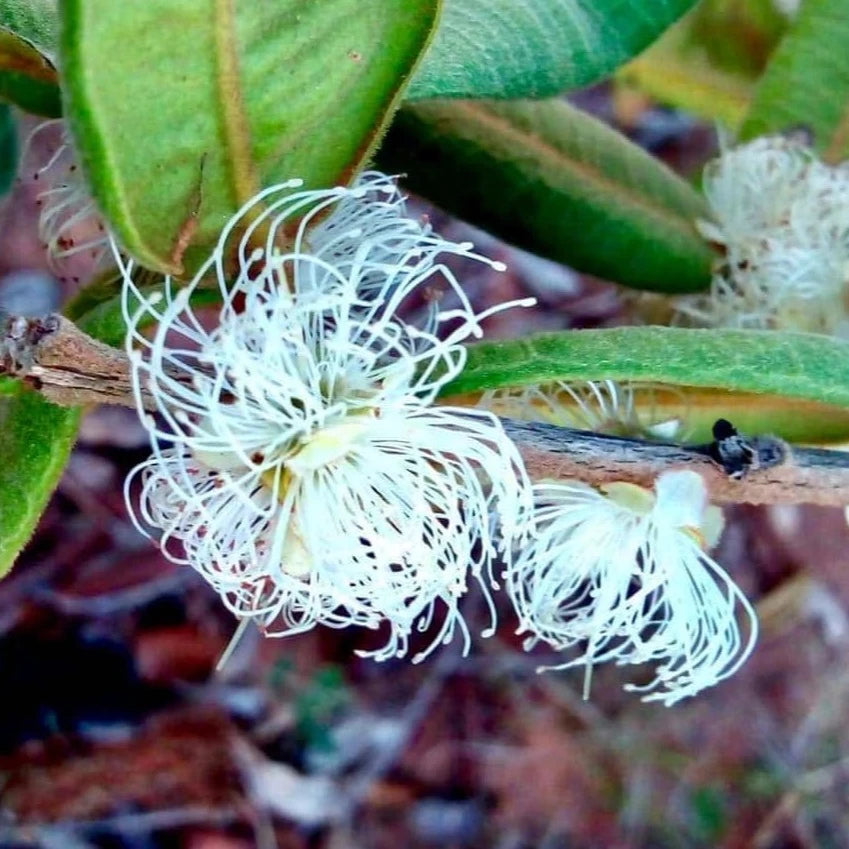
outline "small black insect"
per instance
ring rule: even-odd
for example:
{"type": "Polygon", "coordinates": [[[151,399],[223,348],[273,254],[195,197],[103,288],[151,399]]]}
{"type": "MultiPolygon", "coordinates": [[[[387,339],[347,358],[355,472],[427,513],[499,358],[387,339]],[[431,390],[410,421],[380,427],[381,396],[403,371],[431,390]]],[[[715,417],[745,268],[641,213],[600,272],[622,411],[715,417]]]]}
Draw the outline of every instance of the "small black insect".
{"type": "Polygon", "coordinates": [[[772,436],[764,436],[748,437],[742,434],[726,419],[718,419],[714,424],[712,430],[714,441],[709,448],[710,456],[725,472],[732,479],[739,480],[743,478],[751,471],[777,466],[785,462],[789,457],[789,448],[784,441],[772,436]]]}

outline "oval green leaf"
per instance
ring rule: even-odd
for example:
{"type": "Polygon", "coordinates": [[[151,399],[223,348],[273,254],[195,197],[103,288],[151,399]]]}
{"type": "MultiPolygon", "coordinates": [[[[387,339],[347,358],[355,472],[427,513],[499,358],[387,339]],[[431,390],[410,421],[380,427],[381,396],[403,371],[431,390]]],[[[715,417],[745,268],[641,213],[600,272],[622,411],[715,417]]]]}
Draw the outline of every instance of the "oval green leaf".
{"type": "Polygon", "coordinates": [[[110,0],[65,0],[62,7],[62,62],[68,118],[94,197],[128,252],[149,267],[173,273],[192,272],[205,257],[231,215],[262,187],[296,177],[312,188],[347,182],[369,155],[427,41],[437,14],[438,0],[323,0],[319,3],[285,0],[263,3],[229,0],[149,0],[129,6],[110,0]]]}
{"type": "Polygon", "coordinates": [[[8,572],[20,550],[29,539],[61,475],[76,437],[80,416],[79,410],[59,407],[48,402],[35,392],[17,382],[5,381],[0,396],[0,432],[4,433],[0,445],[0,578],[8,572]]]}
{"type": "Polygon", "coordinates": [[[756,89],[751,108],[741,129],[741,138],[747,139],[803,126],[812,132],[815,147],[827,161],[838,162],[849,157],[849,4],[844,0],[806,0],[801,5],[796,21],[779,45],[756,89]]]}
{"type": "Polygon", "coordinates": [[[407,185],[448,211],[486,229],[520,247],[596,275],[631,287],[667,292],[697,291],[708,287],[713,253],[694,228],[695,220],[708,215],[702,196],[663,164],[601,122],[559,100],[511,102],[442,101],[408,106],[399,112],[378,155],[378,163],[389,172],[407,172],[407,185]]]}
{"type": "Polygon", "coordinates": [[[608,380],[699,390],[683,400],[696,411],[703,436],[713,419],[725,415],[752,432],[773,432],[799,442],[846,441],[849,434],[849,343],[821,335],[764,331],[712,330],[654,327],[625,327],[612,329],[572,331],[536,335],[527,339],[475,344],[468,349],[468,361],[462,374],[444,388],[442,397],[473,395],[488,390],[557,381],[595,381],[608,380]]]}
{"type": "Polygon", "coordinates": [[[0,0],[0,98],[14,103],[29,112],[50,117],[61,115],[61,100],[55,62],[57,19],[56,0],[0,0]]]}
{"type": "Polygon", "coordinates": [[[641,51],[694,4],[694,0],[658,0],[636,3],[631,0],[445,0],[439,28],[407,95],[408,99],[448,97],[473,98],[545,98],[598,80],[641,51]]]}

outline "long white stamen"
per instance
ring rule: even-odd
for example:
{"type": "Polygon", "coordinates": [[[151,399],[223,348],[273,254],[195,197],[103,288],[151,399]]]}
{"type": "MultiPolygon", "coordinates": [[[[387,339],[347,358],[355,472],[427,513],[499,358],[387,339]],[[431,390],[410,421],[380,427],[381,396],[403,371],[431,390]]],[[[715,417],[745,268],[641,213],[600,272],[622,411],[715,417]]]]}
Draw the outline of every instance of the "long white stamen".
{"type": "Polygon", "coordinates": [[[458,282],[436,258],[446,252],[473,258],[469,247],[452,245],[398,215],[402,205],[391,180],[370,175],[365,186],[321,192],[291,192],[293,184],[264,191],[263,225],[254,218],[240,244],[241,267],[229,273],[226,247],[239,222],[231,220],[208,261],[187,286],[177,292],[170,277],[156,296],[141,290],[132,277],[132,263],[119,261],[126,280],[122,308],[128,324],[134,388],[140,408],[144,392],[151,396],[164,426],[145,418],[155,455],[137,470],[127,492],[141,488],[137,525],[159,529],[165,554],[200,571],[237,616],[255,621],[269,636],[298,633],[320,622],[331,627],[391,625],[386,645],[370,653],[379,660],[407,652],[411,633],[434,626],[436,635],[417,661],[459,631],[467,649],[470,637],[458,607],[471,579],[488,592],[495,557],[510,557],[511,542],[526,532],[532,498],[519,454],[491,413],[428,406],[444,383],[458,374],[466,354],[461,342],[479,332],[480,317],[470,309],[451,312],[461,327],[441,340],[434,324],[414,329],[398,315],[405,298],[436,277],[460,291],[458,282]],[[192,296],[210,272],[216,272],[223,302],[217,327],[208,330],[192,308],[192,296]],[[279,246],[289,222],[302,215],[293,239],[279,246]],[[152,317],[157,328],[147,337],[139,325],[152,317]],[[261,232],[269,240],[258,250],[250,241],[261,232]],[[491,519],[500,517],[498,536],[491,519]]]}
{"type": "Polygon", "coordinates": [[[619,435],[668,440],[685,440],[688,432],[689,405],[685,394],[675,386],[632,381],[620,382],[611,380],[589,381],[567,381],[559,380],[538,384],[530,384],[506,387],[484,392],[476,405],[502,416],[524,420],[543,421],[561,426],[619,435]]]}
{"type": "Polygon", "coordinates": [[[52,264],[85,252],[90,253],[95,267],[99,267],[108,255],[108,237],[86,184],[62,120],[54,119],[42,123],[31,132],[25,143],[23,158],[26,159],[34,140],[45,130],[58,127],[62,128],[63,138],[48,160],[36,170],[36,177],[47,186],[38,196],[41,209],[38,226],[39,237],[46,247],[49,260],[52,264]]]}

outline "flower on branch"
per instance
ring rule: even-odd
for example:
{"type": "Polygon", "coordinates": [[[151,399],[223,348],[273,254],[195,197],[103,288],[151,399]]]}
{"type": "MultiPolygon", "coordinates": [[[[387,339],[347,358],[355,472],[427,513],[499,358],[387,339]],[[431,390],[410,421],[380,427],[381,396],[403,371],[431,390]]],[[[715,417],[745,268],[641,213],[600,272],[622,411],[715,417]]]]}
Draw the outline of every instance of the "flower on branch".
{"type": "Polygon", "coordinates": [[[268,635],[294,634],[320,623],[333,627],[389,625],[388,642],[370,655],[380,659],[407,654],[410,633],[441,622],[429,647],[413,659],[420,659],[461,630],[468,650],[469,634],[458,607],[471,577],[480,583],[488,600],[493,562],[527,526],[533,498],[519,455],[491,413],[432,406],[438,392],[464,367],[464,339],[480,334],[480,319],[468,305],[455,278],[437,261],[441,253],[471,255],[469,246],[443,242],[422,226],[402,217],[395,185],[380,175],[368,175],[353,189],[291,193],[292,183],[261,194],[262,214],[231,220],[209,262],[179,291],[167,277],[163,291],[147,295],[133,283],[131,266],[125,266],[124,305],[134,385],[141,413],[145,395],[152,397],[159,417],[143,416],[153,443],[153,456],[135,470],[127,484],[128,499],[135,495],[135,478],[142,479],[136,523],[158,530],[162,550],[174,561],[191,565],[209,581],[236,616],[253,618],[268,635]],[[431,308],[423,325],[413,327],[398,316],[401,302],[421,287],[438,283],[452,290],[462,307],[444,312],[431,308]],[[223,302],[216,327],[208,330],[191,304],[202,280],[215,275],[223,302]],[[235,278],[224,271],[229,237],[243,225],[235,278]],[[152,318],[158,325],[148,340],[141,327],[152,318]],[[383,194],[376,206],[368,194],[383,194]],[[451,331],[437,335],[447,321],[451,331]]]}
{"type": "Polygon", "coordinates": [[[796,330],[844,335],[849,333],[849,164],[831,166],[820,161],[807,146],[795,139],[779,136],[761,138],[735,148],[727,148],[704,169],[704,189],[714,220],[697,222],[703,236],[723,249],[725,256],[713,275],[710,294],[678,298],[679,319],[706,326],[796,330]]]}
{"type": "Polygon", "coordinates": [[[629,483],[613,483],[599,491],[580,483],[546,483],[536,486],[536,534],[507,571],[507,584],[520,619],[520,631],[528,632],[527,650],[541,640],[558,650],[575,650],[575,656],[552,668],[559,669],[582,665],[586,667],[585,690],[586,698],[593,666],[610,660],[620,665],[654,662],[654,679],[643,685],[626,684],[626,689],[642,693],[645,701],[659,700],[668,706],[736,673],[752,651],[758,633],[754,609],[724,571],[706,553],[721,533],[721,512],[708,504],[702,476],[690,471],[668,471],[658,476],[654,493],[629,483]],[[742,640],[735,613],[739,605],[748,621],[748,638],[742,640]]]}
{"type": "Polygon", "coordinates": [[[45,130],[61,130],[61,140],[46,162],[38,167],[32,176],[45,186],[38,194],[39,212],[38,233],[52,265],[86,253],[93,267],[99,267],[108,253],[109,239],[76,157],[65,122],[60,119],[52,119],[39,124],[28,137],[26,145],[27,150],[45,130]]]}

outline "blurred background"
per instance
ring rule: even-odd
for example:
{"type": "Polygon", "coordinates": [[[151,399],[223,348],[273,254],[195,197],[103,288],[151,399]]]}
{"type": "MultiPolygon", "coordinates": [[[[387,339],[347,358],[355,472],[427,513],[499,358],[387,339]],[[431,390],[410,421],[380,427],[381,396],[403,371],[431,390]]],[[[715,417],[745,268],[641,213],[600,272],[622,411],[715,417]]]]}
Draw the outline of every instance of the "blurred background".
{"type": "MultiPolygon", "coordinates": [[[[0,590],[0,848],[5,849],[314,849],[428,847],[467,849],[694,847],[849,847],[849,531],[842,511],[798,507],[730,509],[717,557],[757,606],[764,631],[753,657],[735,678],[671,709],[641,703],[621,688],[640,671],[598,668],[587,703],[580,698],[583,670],[536,674],[538,665],[558,661],[551,653],[524,654],[509,604],[501,597],[500,627],[493,639],[475,639],[470,658],[449,645],[421,664],[360,660],[354,651],[378,645],[380,634],[321,630],[286,640],[268,640],[249,630],[221,672],[214,670],[236,624],[201,578],[166,561],[128,520],[122,489],[126,473],[149,454],[146,434],[130,410],[106,407],[87,414],[71,463],[33,539],[0,590]]],[[[699,119],[698,85],[684,83],[688,112],[657,104],[682,98],[663,89],[675,84],[674,65],[710,61],[711,73],[724,74],[730,110],[734,90],[760,69],[776,36],[764,25],[747,29],[727,17],[735,4],[713,2],[726,17],[702,17],[699,56],[681,47],[689,36],[680,27],[612,82],[572,98],[693,179],[717,147],[714,127],[699,119]],[[718,51],[705,59],[705,43],[718,51]]],[[[413,198],[410,212],[428,215],[445,237],[473,240],[482,251],[508,264],[508,275],[455,267],[477,307],[534,294],[538,308],[500,314],[489,322],[489,336],[518,336],[538,330],[608,326],[629,321],[629,300],[614,286],[512,249],[413,198]]],[[[0,309],[34,315],[57,309],[92,269],[85,253],[49,266],[37,233],[39,195],[47,188],[40,170],[61,142],[59,126],[40,131],[29,144],[18,183],[0,210],[0,309]]],[[[487,624],[484,601],[471,592],[463,609],[474,635],[487,624]]],[[[37,124],[19,115],[23,143],[37,124]]]]}

